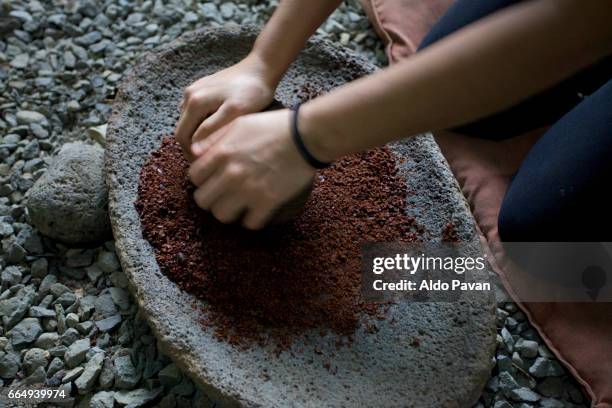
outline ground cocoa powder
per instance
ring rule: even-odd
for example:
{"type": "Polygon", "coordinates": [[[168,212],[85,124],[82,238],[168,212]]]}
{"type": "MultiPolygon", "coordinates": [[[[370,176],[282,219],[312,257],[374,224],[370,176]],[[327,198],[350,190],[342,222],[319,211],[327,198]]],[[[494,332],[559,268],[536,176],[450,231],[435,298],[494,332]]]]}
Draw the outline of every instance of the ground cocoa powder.
{"type": "Polygon", "coordinates": [[[194,188],[186,177],[188,164],[173,138],[167,137],[159,150],[153,152],[141,173],[137,209],[140,215],[144,236],[153,246],[160,269],[183,289],[205,301],[203,324],[213,329],[216,336],[237,345],[246,347],[255,343],[266,345],[272,338],[278,347],[287,347],[295,336],[317,327],[323,335],[328,329],[338,334],[351,336],[363,316],[380,315],[380,304],[365,301],[360,292],[360,246],[367,241],[414,241],[418,239],[416,221],[404,213],[406,189],[405,183],[397,173],[394,156],[388,148],[380,148],[341,159],[330,168],[317,173],[312,193],[301,215],[288,223],[272,226],[258,232],[247,231],[238,226],[218,223],[210,214],[198,208],[192,198],[194,188]]]}

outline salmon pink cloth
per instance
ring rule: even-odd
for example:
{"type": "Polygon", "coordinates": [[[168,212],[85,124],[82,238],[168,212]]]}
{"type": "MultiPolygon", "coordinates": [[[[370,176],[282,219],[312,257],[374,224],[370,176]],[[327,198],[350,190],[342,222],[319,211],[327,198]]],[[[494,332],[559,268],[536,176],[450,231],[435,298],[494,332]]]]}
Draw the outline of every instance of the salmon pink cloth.
{"type": "MultiPolygon", "coordinates": [[[[508,292],[517,302],[551,350],[575,377],[590,397],[594,408],[612,408],[612,303],[577,303],[521,302],[516,294],[508,262],[501,248],[497,222],[502,201],[512,176],[517,170],[525,155],[546,129],[541,129],[525,135],[499,142],[473,138],[447,132],[436,133],[436,140],[460,185],[473,213],[481,240],[494,270],[498,273],[508,292]]],[[[364,7],[374,27],[385,43],[388,60],[393,63],[414,53],[423,37],[452,2],[448,0],[363,0],[364,7]]]]}

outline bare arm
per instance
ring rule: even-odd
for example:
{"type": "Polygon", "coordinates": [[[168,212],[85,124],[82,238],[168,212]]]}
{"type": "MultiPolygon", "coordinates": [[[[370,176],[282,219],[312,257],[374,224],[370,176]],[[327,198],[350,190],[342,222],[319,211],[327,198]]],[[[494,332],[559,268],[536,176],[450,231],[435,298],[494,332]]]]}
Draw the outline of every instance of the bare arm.
{"type": "Polygon", "coordinates": [[[295,59],[307,40],[330,14],[339,6],[342,0],[285,0],[280,2],[279,6],[257,39],[252,50],[251,57],[257,58],[264,62],[268,71],[267,75],[272,83],[276,86],[289,66],[295,59]]]}
{"type": "MultiPolygon", "coordinates": [[[[551,0],[532,0],[503,10],[453,34],[397,65],[342,87],[305,104],[300,112],[300,129],[307,147],[321,160],[331,161],[342,155],[362,150],[396,139],[430,130],[444,129],[467,123],[508,107],[554,84],[612,52],[612,12],[607,1],[551,0]]],[[[279,206],[297,194],[312,182],[314,170],[299,154],[292,140],[289,125],[291,112],[283,110],[242,116],[207,139],[192,146],[193,153],[198,157],[189,170],[191,179],[198,188],[193,196],[200,207],[209,210],[222,222],[232,222],[245,213],[242,222],[246,227],[255,229],[264,227],[279,206]]]]}
{"type": "Polygon", "coordinates": [[[330,161],[345,154],[355,152],[399,138],[431,130],[444,129],[467,123],[509,107],[526,98],[555,84],[612,52],[612,8],[604,1],[550,0],[533,0],[500,11],[453,34],[397,65],[352,83],[304,105],[300,113],[301,129],[307,144],[318,158],[330,161]]]}

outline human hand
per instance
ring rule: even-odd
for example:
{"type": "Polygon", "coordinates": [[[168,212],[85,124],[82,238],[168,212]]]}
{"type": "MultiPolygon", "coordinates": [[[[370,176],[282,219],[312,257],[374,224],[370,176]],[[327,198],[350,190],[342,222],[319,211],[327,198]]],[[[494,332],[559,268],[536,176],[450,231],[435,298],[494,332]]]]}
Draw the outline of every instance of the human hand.
{"type": "Polygon", "coordinates": [[[192,152],[197,157],[189,169],[189,178],[197,188],[194,194],[195,202],[202,208],[210,211],[220,222],[231,223],[244,215],[242,222],[245,227],[251,229],[259,229],[266,225],[282,205],[306,189],[312,183],[315,171],[302,157],[293,143],[290,131],[290,110],[280,110],[246,115],[236,119],[230,124],[192,146],[192,152]]]}
{"type": "Polygon", "coordinates": [[[188,159],[193,160],[190,148],[191,144],[204,139],[236,118],[241,115],[262,110],[272,102],[276,84],[267,75],[267,68],[261,60],[254,56],[249,56],[239,63],[212,75],[201,78],[190,85],[186,88],[181,106],[181,114],[176,126],[174,134],[188,159]]]}

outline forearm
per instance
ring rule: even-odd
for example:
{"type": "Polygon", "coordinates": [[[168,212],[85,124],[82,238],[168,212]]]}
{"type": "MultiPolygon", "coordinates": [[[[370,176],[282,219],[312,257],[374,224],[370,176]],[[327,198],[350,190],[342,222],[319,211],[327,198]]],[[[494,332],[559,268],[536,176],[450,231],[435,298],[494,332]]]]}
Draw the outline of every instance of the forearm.
{"type": "Polygon", "coordinates": [[[534,0],[502,11],[453,34],[397,65],[343,87],[304,105],[300,113],[300,128],[312,152],[322,160],[332,160],[342,155],[358,151],[396,139],[432,130],[449,128],[470,122],[509,107],[555,84],[610,53],[610,12],[601,7],[603,2],[582,2],[558,0],[534,0]]]}
{"type": "Polygon", "coordinates": [[[255,43],[249,58],[256,58],[266,66],[266,74],[271,82],[277,84],[280,80],[289,66],[295,59],[307,40],[321,24],[340,4],[342,0],[283,0],[279,5],[271,18],[262,31],[255,43]]]}

